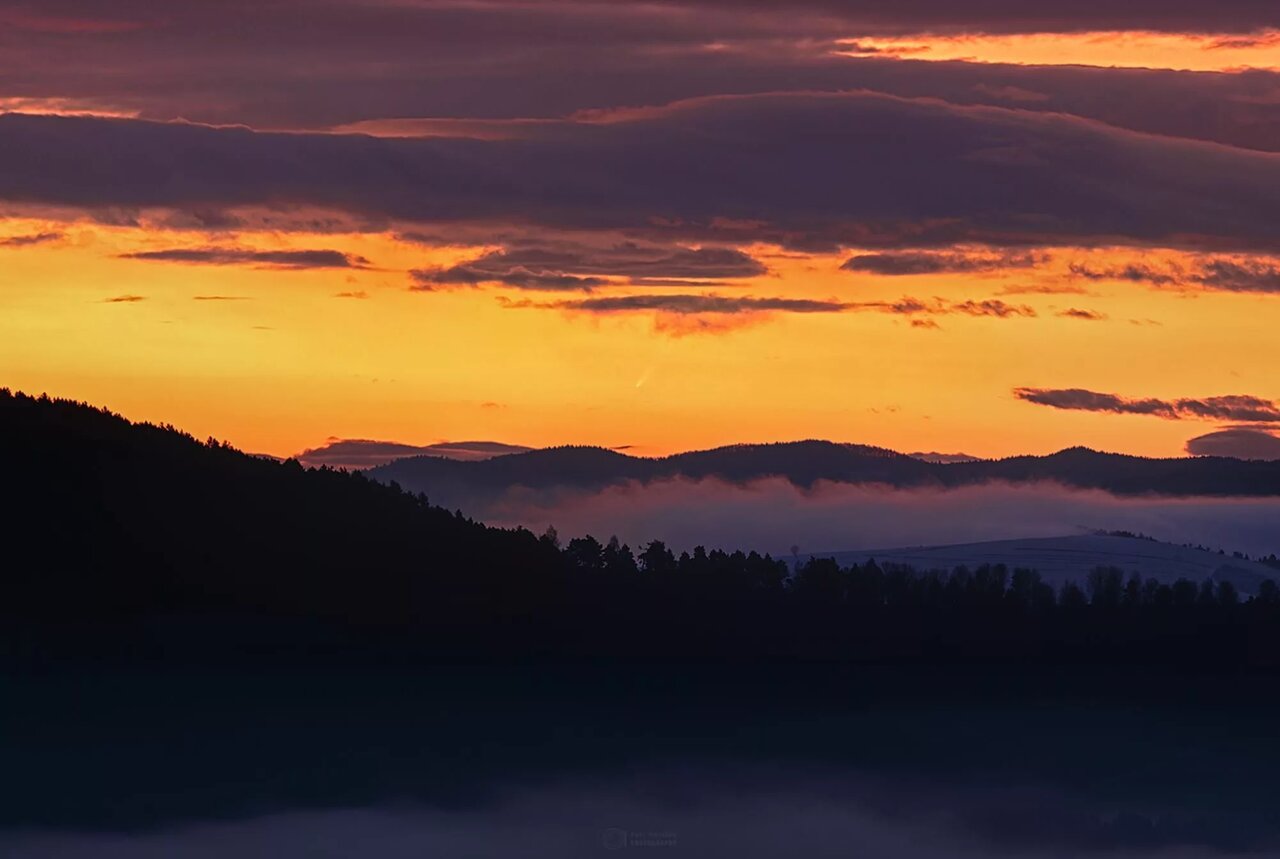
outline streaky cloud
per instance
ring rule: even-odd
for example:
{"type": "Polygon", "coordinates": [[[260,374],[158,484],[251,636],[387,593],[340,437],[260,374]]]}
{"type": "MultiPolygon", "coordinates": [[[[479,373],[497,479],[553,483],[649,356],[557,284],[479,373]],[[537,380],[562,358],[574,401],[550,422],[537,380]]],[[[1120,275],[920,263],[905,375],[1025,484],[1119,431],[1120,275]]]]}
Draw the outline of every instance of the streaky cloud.
{"type": "Polygon", "coordinates": [[[239,248],[209,248],[179,248],[127,253],[120,256],[124,259],[203,265],[229,266],[248,265],[289,269],[366,268],[370,262],[363,257],[334,250],[274,250],[268,251],[239,248]]]}
{"type": "Polygon", "coordinates": [[[56,242],[65,238],[65,234],[58,231],[49,231],[33,234],[11,236],[0,238],[0,247],[17,248],[29,247],[56,242]]]}
{"type": "Polygon", "coordinates": [[[842,264],[841,269],[853,272],[893,276],[925,275],[929,274],[991,272],[1009,269],[1034,267],[1045,261],[1046,257],[1043,253],[1027,252],[992,254],[949,252],[886,252],[882,253],[857,255],[842,264]]]}
{"type": "Polygon", "coordinates": [[[1195,419],[1280,423],[1280,404],[1268,399],[1250,395],[1229,395],[1201,398],[1183,398],[1171,400],[1155,398],[1130,398],[1111,393],[1096,392],[1083,389],[1050,389],[1021,387],[1014,389],[1014,396],[1024,401],[1057,409],[1154,416],[1170,420],[1195,419]]]}
{"type": "Polygon", "coordinates": [[[509,223],[595,231],[630,231],[666,241],[776,244],[795,249],[942,247],[959,243],[998,246],[1109,242],[1239,251],[1280,250],[1280,156],[1137,134],[1061,115],[986,107],[964,107],[864,93],[792,93],[700,99],[598,121],[568,122],[519,140],[379,139],[358,136],[254,133],[248,130],[74,117],[0,115],[0,139],[9,167],[0,178],[0,198],[11,202],[99,209],[231,209],[270,205],[332,210],[367,219],[440,224],[509,223]],[[903,195],[907,187],[929,187],[929,195],[903,195]]]}

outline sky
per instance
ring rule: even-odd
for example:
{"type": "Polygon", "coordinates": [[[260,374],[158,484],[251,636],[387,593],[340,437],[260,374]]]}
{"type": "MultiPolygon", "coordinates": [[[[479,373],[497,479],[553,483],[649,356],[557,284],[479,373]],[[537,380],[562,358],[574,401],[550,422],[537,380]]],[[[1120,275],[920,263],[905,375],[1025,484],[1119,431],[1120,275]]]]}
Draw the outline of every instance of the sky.
{"type": "Polygon", "coordinates": [[[982,456],[1043,453],[1074,445],[1155,456],[1215,453],[1278,457],[1280,412],[1280,5],[1256,0],[1025,3],[1012,0],[675,0],[667,3],[390,0],[43,0],[0,6],[0,386],[79,399],[277,456],[343,439],[378,439],[416,446],[487,438],[517,445],[599,444],[651,455],[738,442],[815,438],[982,456]]]}

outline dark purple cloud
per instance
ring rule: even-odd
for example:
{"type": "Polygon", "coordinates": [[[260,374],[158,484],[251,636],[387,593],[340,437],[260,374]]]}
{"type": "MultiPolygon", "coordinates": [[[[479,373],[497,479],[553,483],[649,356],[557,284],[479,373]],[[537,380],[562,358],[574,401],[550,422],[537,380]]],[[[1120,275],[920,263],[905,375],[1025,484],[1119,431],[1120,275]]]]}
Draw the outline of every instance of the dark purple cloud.
{"type": "Polygon", "coordinates": [[[1077,308],[1070,308],[1057,313],[1059,317],[1079,320],[1084,321],[1102,321],[1107,318],[1105,314],[1093,310],[1077,308]]]}
{"type": "Polygon", "coordinates": [[[103,303],[134,303],[146,300],[146,296],[129,294],[120,295],[103,299],[103,303]]]}
{"type": "MultiPolygon", "coordinates": [[[[1280,26],[1280,10],[1264,0],[1231,0],[1207,5],[1190,0],[1135,0],[1122,4],[1099,0],[1072,0],[1070,4],[1029,3],[1024,0],[972,0],[960,4],[943,0],[800,0],[786,8],[817,9],[875,32],[908,33],[933,32],[1044,33],[1107,30],[1146,30],[1184,32],[1250,33],[1260,29],[1280,26]]],[[[757,11],[778,11],[778,0],[701,0],[677,5],[757,11]]]]}
{"type": "Polygon", "coordinates": [[[737,249],[708,247],[698,248],[670,247],[623,242],[610,245],[594,246],[564,242],[544,244],[520,243],[452,267],[416,270],[412,273],[418,289],[432,289],[442,286],[496,284],[531,290],[589,290],[609,284],[608,277],[625,278],[632,284],[652,286],[699,285],[694,279],[741,278],[763,274],[768,271],[761,263],[737,249]]]}
{"type": "Polygon", "coordinates": [[[1071,263],[1069,270],[1073,276],[1092,281],[1117,280],[1161,286],[1185,284],[1188,276],[1181,269],[1170,266],[1157,266],[1144,263],[1132,263],[1123,265],[1101,267],[1083,263],[1071,263]]]}
{"type": "Polygon", "coordinates": [[[1245,262],[1219,259],[1207,262],[1195,281],[1211,289],[1236,292],[1280,293],[1280,267],[1272,262],[1249,261],[1245,262]]]}
{"type": "Polygon", "coordinates": [[[1034,309],[1023,305],[1010,305],[995,299],[949,302],[938,298],[930,302],[908,297],[893,301],[853,302],[799,298],[657,293],[650,294],[587,298],[540,304],[525,302],[507,302],[507,306],[514,308],[556,309],[599,314],[646,312],[687,316],[714,315],[746,315],[772,313],[796,313],[801,314],[824,313],[869,312],[906,316],[960,315],[1003,318],[1036,316],[1034,309]]]}
{"type": "Polygon", "coordinates": [[[695,97],[790,90],[829,91],[871,90],[971,104],[1005,105],[1086,116],[1127,128],[1273,150],[1280,147],[1280,77],[1273,73],[1207,74],[1155,70],[1047,67],[836,56],[837,39],[928,32],[1056,32],[1107,29],[1213,32],[1251,39],[1258,28],[1280,23],[1274,4],[1248,2],[1047,3],[995,0],[980,4],[922,0],[909,4],[880,0],[637,3],[629,2],[420,2],[192,0],[161,5],[152,0],[43,0],[39,4],[1,0],[0,48],[8,61],[0,71],[0,92],[10,99],[49,100],[137,113],[146,118],[285,129],[318,129],[389,118],[561,118],[583,110],[664,103],[695,97]]]}
{"type": "Polygon", "coordinates": [[[1059,409],[1127,414],[1148,415],[1172,420],[1195,419],[1280,423],[1280,404],[1268,399],[1249,395],[1230,395],[1202,398],[1184,398],[1169,400],[1155,398],[1133,399],[1110,393],[1103,393],[1080,389],[1048,389],[1023,387],[1014,389],[1014,396],[1024,401],[1059,409]]]}
{"type": "Polygon", "coordinates": [[[772,241],[807,249],[839,246],[934,247],[960,242],[1005,245],[1070,241],[1158,243],[1222,249],[1280,249],[1280,162],[1269,155],[1137,135],[1066,117],[991,108],[965,108],[865,94],[782,94],[705,100],[589,122],[551,124],[522,139],[490,141],[464,139],[386,140],[343,136],[253,133],[247,130],[60,117],[0,116],[0,142],[8,167],[0,177],[0,199],[20,203],[100,208],[116,212],[152,206],[201,211],[253,205],[338,210],[358,218],[426,223],[513,222],[565,229],[626,230],[669,239],[727,242],[772,241]]]}
{"type": "Polygon", "coordinates": [[[66,235],[60,232],[50,231],[40,233],[5,237],[0,239],[0,247],[18,248],[28,247],[60,241],[66,235]]]}
{"type": "Polygon", "coordinates": [[[1097,267],[1082,263],[1073,263],[1069,269],[1074,276],[1090,280],[1121,280],[1163,286],[1206,289],[1231,292],[1280,293],[1280,266],[1270,260],[1240,260],[1225,258],[1208,258],[1198,262],[1194,269],[1175,264],[1160,264],[1134,263],[1121,266],[1097,267]]]}
{"type": "Polygon", "coordinates": [[[364,268],[370,262],[362,257],[333,250],[287,250],[265,251],[237,248],[195,248],[191,249],[169,249],[130,253],[120,256],[125,259],[221,266],[248,265],[292,269],[329,268],[364,268]]]}
{"type": "Polygon", "coordinates": [[[832,313],[854,309],[857,305],[831,300],[798,299],[771,297],[739,297],[718,295],[651,294],[614,297],[591,298],[562,302],[544,306],[590,313],[615,313],[644,311],[683,315],[712,314],[742,314],[776,312],[797,313],[832,313]]]}
{"type": "Polygon", "coordinates": [[[840,268],[848,271],[889,276],[923,275],[928,274],[990,272],[1013,268],[1030,268],[1045,261],[1045,255],[1031,252],[1009,252],[1000,254],[951,252],[923,252],[901,251],[857,255],[846,261],[840,268]]]}
{"type": "Polygon", "coordinates": [[[1034,309],[1026,305],[1012,305],[997,299],[988,299],[980,301],[967,300],[963,302],[947,305],[946,309],[938,312],[953,313],[974,316],[990,316],[1002,318],[1013,316],[1033,317],[1037,315],[1034,309]]]}
{"type": "Polygon", "coordinates": [[[1280,437],[1270,430],[1248,427],[1229,427],[1189,439],[1186,444],[1187,453],[1198,456],[1221,456],[1241,459],[1280,460],[1280,437]]]}
{"type": "Polygon", "coordinates": [[[610,284],[606,278],[588,277],[558,273],[537,272],[521,267],[512,267],[500,272],[480,269],[465,264],[457,266],[412,270],[411,275],[413,284],[410,288],[419,291],[428,291],[455,286],[477,286],[487,284],[501,285],[529,291],[587,291],[610,284]]]}

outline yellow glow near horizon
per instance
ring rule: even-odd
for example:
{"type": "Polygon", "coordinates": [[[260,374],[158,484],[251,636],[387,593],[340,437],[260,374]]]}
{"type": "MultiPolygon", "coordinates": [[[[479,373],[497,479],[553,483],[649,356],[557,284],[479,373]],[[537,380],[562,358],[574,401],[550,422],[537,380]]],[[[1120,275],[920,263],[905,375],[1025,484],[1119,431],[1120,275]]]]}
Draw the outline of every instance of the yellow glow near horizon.
{"type": "MultiPolygon", "coordinates": [[[[819,437],[911,450],[959,451],[986,456],[1049,451],[1074,444],[1152,455],[1178,455],[1186,439],[1213,429],[1209,423],[1059,411],[1017,401],[1014,387],[1078,387],[1127,395],[1175,398],[1240,393],[1280,397],[1272,370],[1280,361],[1280,305],[1265,296],[1149,288],[1133,283],[1072,281],[1068,265],[1079,258],[1101,267],[1129,261],[1187,259],[1172,252],[1058,249],[1037,269],[905,277],[851,274],[838,268],[848,255],[798,257],[765,247],[750,248],[772,271],[737,285],[671,291],[867,302],[997,299],[1034,308],[1035,318],[933,317],[939,329],[914,329],[907,317],[872,311],[814,314],[777,313],[726,319],[717,334],[683,333],[660,313],[594,314],[504,306],[497,300],[546,302],[582,296],[492,288],[410,292],[408,270],[472,259],[485,247],[427,248],[400,241],[390,234],[243,234],[212,239],[202,233],[9,220],[0,223],[0,237],[60,232],[63,237],[0,250],[6,276],[0,295],[0,386],[86,400],[137,419],[172,423],[198,436],[215,435],[250,451],[288,455],[338,436],[418,443],[481,438],[538,446],[568,443],[636,446],[635,452],[651,455],[729,443],[819,437]],[[212,266],[120,259],[136,251],[213,244],[268,250],[331,248],[370,259],[366,269],[285,270],[250,266],[212,266]],[[1058,317],[1071,307],[1106,315],[1099,323],[1058,317]],[[1028,292],[1025,288],[1081,288],[1089,294],[1028,292]]],[[[638,290],[617,285],[595,295],[626,295],[638,290]]]]}
{"type": "Polygon", "coordinates": [[[928,35],[887,38],[852,38],[844,41],[850,46],[849,54],[860,55],[873,51],[919,60],[962,60],[976,62],[1036,65],[1076,65],[1106,67],[1152,68],[1191,71],[1230,71],[1242,69],[1280,69],[1280,32],[1274,31],[1239,37],[1210,34],[1188,34],[1124,31],[1038,34],[1014,34],[928,35]]]}

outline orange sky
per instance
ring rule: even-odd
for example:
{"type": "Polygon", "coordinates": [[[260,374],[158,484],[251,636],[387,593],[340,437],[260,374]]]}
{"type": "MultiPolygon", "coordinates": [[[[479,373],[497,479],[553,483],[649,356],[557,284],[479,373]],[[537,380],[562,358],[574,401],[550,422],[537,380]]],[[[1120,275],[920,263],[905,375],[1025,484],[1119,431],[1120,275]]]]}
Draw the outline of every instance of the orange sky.
{"type": "Polygon", "coordinates": [[[208,246],[202,234],[15,220],[4,225],[8,236],[66,229],[65,239],[33,246],[0,248],[6,283],[0,295],[0,362],[9,387],[88,400],[138,419],[171,422],[200,436],[213,435],[252,451],[289,455],[333,436],[427,442],[482,438],[539,446],[563,443],[630,445],[648,455],[735,442],[821,437],[912,450],[964,451],[978,456],[1047,451],[1074,444],[1153,455],[1178,455],[1186,438],[1212,428],[1207,424],[1046,409],[1014,399],[1013,387],[1077,387],[1154,397],[1246,392],[1280,395],[1269,369],[1280,364],[1280,308],[1265,297],[1074,280],[1066,268],[1070,261],[1165,260],[1172,253],[1057,249],[1040,268],[988,274],[882,277],[838,270],[847,255],[802,257],[756,246],[771,274],[706,293],[868,301],[998,299],[1035,309],[1035,318],[932,317],[939,329],[913,328],[907,318],[885,313],[775,314],[723,321],[724,329],[692,334],[651,313],[590,316],[566,311],[503,307],[499,299],[528,300],[531,294],[509,289],[408,290],[407,270],[478,257],[484,248],[427,249],[383,235],[242,234],[222,242],[261,249],[335,247],[371,260],[370,270],[289,270],[125,260],[118,255],[145,249],[208,246]],[[1086,289],[1088,294],[1005,294],[1027,286],[1086,289]],[[1091,310],[1107,318],[1087,322],[1055,315],[1070,308],[1091,310]]]}
{"type": "MultiPolygon", "coordinates": [[[[1041,7],[1005,16],[999,4],[909,4],[897,25],[892,3],[732,6],[683,0],[659,7],[646,4],[392,3],[334,0],[300,31],[290,4],[190,1],[154,17],[148,4],[126,3],[112,16],[14,14],[0,41],[24,74],[0,77],[0,120],[15,140],[55,141],[72,119],[4,117],[6,113],[112,116],[128,151],[165,123],[289,130],[288,142],[310,135],[308,158],[332,142],[401,143],[350,134],[466,139],[477,146],[431,149],[420,163],[394,149],[345,176],[341,161],[317,161],[308,180],[336,179],[319,203],[291,186],[218,195],[240,161],[202,155],[138,171],[140,201],[187,189],[173,209],[140,215],[127,185],[85,170],[103,195],[74,203],[84,156],[35,155],[37,177],[0,176],[0,386],[79,399],[263,453],[289,455],[339,437],[416,443],[484,439],[527,445],[600,444],[652,455],[738,442],[815,438],[984,456],[1045,452],[1076,444],[1146,455],[1180,455],[1188,439],[1217,429],[1215,422],[1057,409],[1017,399],[1014,388],[1081,389],[1137,399],[1205,398],[1236,394],[1280,400],[1280,256],[1280,234],[1266,225],[1280,175],[1280,36],[1275,15],[1248,0],[1081,9],[1087,20],[1041,7]],[[601,245],[632,240],[695,249],[698,235],[733,241],[793,241],[795,247],[832,247],[848,235],[932,247],[952,234],[1012,242],[1129,241],[1130,247],[1036,249],[1037,264],[899,277],[840,269],[860,249],[805,253],[757,243],[735,248],[768,267],[766,275],[638,285],[621,274],[559,270],[570,284],[588,277],[593,290],[524,290],[494,282],[413,290],[413,271],[454,267],[536,235],[601,245]],[[658,153],[645,181],[661,185],[617,203],[616,162],[583,171],[575,160],[601,139],[624,140],[628,121],[649,115],[667,122],[637,129],[658,153]],[[755,313],[586,312],[575,301],[669,295],[832,303],[755,313]],[[125,259],[129,253],[207,248],[341,252],[366,265],[326,268],[125,259]],[[571,145],[490,212],[486,193],[529,165],[483,162],[488,145],[527,136],[543,151],[571,145]],[[846,199],[869,189],[873,207],[851,215],[802,184],[819,185],[859,157],[878,169],[902,155],[892,179],[869,174],[846,199]],[[1150,239],[1218,249],[1266,282],[1240,288],[1195,279],[1211,257],[1143,244],[1150,239]],[[720,172],[719,157],[734,179],[710,203],[733,209],[679,217],[683,181],[720,172]],[[763,184],[781,203],[729,198],[793,153],[835,152],[831,161],[763,184]],[[273,229],[173,228],[234,209],[237,200],[271,214],[273,229]],[[661,159],[680,160],[682,146],[722,132],[730,145],[666,177],[661,159]],[[408,223],[395,207],[440,189],[446,210],[408,223]],[[310,206],[334,205],[332,233],[293,232],[310,206]],[[1193,274],[1166,283],[1115,274],[1129,264],[1193,274]],[[1180,233],[1162,215],[1203,204],[1180,233]],[[1184,155],[1205,174],[1176,189],[1184,155]],[[932,146],[954,130],[973,151],[932,146]],[[1132,172],[1152,183],[1108,194],[1132,172]],[[347,193],[390,174],[392,189],[347,193]],[[1003,302],[1001,314],[963,309],[981,301],[1003,302]],[[484,170],[452,187],[448,170],[484,170]],[[1217,187],[1240,174],[1232,196],[1217,187]]],[[[975,245],[939,253],[1001,254],[975,245]]]]}
{"type": "Polygon", "coordinates": [[[1244,37],[1231,37],[1215,34],[1188,34],[1145,32],[1104,32],[1044,34],[974,34],[958,36],[909,36],[893,38],[857,38],[849,40],[854,54],[871,49],[920,60],[965,60],[974,62],[1171,69],[1195,71],[1227,71],[1247,68],[1260,69],[1280,69],[1280,32],[1269,31],[1244,37]]]}

